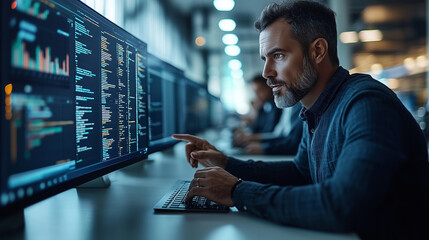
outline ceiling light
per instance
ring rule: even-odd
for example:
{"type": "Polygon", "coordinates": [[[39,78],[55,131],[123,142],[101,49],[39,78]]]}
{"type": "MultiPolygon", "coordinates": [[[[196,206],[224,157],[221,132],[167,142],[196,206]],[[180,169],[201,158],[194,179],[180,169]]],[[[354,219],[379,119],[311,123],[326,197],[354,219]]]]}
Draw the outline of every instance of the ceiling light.
{"type": "Polygon", "coordinates": [[[408,58],[405,58],[403,62],[404,62],[404,65],[407,70],[413,70],[415,68],[416,64],[415,60],[411,57],[406,57],[408,58]]]}
{"type": "Polygon", "coordinates": [[[225,53],[230,56],[238,56],[240,53],[240,48],[236,45],[229,45],[225,47],[225,53]]]}
{"type": "Polygon", "coordinates": [[[237,78],[233,78],[233,83],[236,88],[244,88],[245,86],[245,82],[243,78],[241,77],[237,78]]]}
{"type": "Polygon", "coordinates": [[[356,32],[354,31],[351,31],[347,32],[343,32],[339,35],[341,42],[346,43],[354,43],[358,42],[358,36],[356,32]]]}
{"type": "Polygon", "coordinates": [[[222,38],[223,43],[227,45],[234,45],[238,43],[238,39],[237,35],[233,34],[225,34],[222,38]]]}
{"type": "Polygon", "coordinates": [[[235,21],[231,19],[222,19],[221,21],[220,19],[218,26],[219,24],[219,28],[223,31],[233,31],[235,29],[236,25],[235,21]]]}
{"type": "Polygon", "coordinates": [[[243,78],[243,71],[240,69],[236,69],[238,70],[233,70],[231,71],[231,75],[234,79],[238,79],[243,78]]]}
{"type": "Polygon", "coordinates": [[[382,32],[379,30],[363,30],[359,32],[359,37],[362,42],[368,42],[381,41],[383,37],[382,32]]]}
{"type": "Polygon", "coordinates": [[[372,64],[371,67],[371,71],[378,71],[383,70],[383,65],[379,63],[374,63],[376,64],[372,64]]]}
{"type": "Polygon", "coordinates": [[[240,61],[236,59],[233,59],[229,61],[228,64],[229,68],[233,70],[236,70],[241,69],[242,65],[241,61],[240,61]]]}
{"type": "Polygon", "coordinates": [[[374,73],[372,74],[379,75],[382,73],[383,69],[383,65],[379,63],[376,63],[371,65],[371,71],[374,73]]]}
{"type": "Polygon", "coordinates": [[[218,11],[230,11],[234,8],[235,2],[232,0],[214,0],[213,3],[213,4],[218,11]]]}
{"type": "Polygon", "coordinates": [[[418,56],[416,59],[416,65],[421,68],[427,67],[428,63],[428,61],[425,55],[420,55],[422,56],[418,56]]]}
{"type": "Polygon", "coordinates": [[[205,45],[206,43],[206,39],[204,37],[200,36],[198,36],[195,40],[195,44],[200,47],[205,45]]]}

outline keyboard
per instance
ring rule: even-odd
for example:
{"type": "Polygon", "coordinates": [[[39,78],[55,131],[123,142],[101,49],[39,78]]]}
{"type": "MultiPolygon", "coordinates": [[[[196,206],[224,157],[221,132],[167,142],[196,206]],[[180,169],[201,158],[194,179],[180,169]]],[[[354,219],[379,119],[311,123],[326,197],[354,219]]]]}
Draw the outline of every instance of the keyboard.
{"type": "Polygon", "coordinates": [[[185,202],[186,196],[190,185],[190,181],[180,180],[175,183],[175,184],[161,199],[154,207],[155,212],[170,211],[196,212],[221,212],[225,213],[230,211],[229,207],[222,205],[207,199],[207,198],[199,196],[194,196],[190,202],[185,202]]]}

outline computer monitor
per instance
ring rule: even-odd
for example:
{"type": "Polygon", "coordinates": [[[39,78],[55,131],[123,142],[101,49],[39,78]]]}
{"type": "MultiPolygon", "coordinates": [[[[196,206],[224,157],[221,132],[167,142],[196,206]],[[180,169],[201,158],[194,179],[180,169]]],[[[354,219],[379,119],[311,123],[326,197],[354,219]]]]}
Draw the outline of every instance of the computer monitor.
{"type": "Polygon", "coordinates": [[[219,129],[224,127],[224,124],[226,112],[224,107],[220,99],[220,98],[217,97],[213,95],[209,94],[208,99],[209,97],[209,127],[212,128],[219,129]]]}
{"type": "Polygon", "coordinates": [[[183,77],[183,71],[164,61],[152,54],[148,54],[148,71],[149,75],[148,82],[149,106],[149,153],[151,153],[164,149],[173,145],[179,141],[170,138],[173,133],[181,133],[180,122],[177,120],[180,119],[178,94],[179,82],[183,77]]]}
{"type": "Polygon", "coordinates": [[[209,124],[209,114],[208,93],[206,87],[191,80],[187,79],[185,84],[186,108],[186,117],[185,128],[187,133],[194,134],[198,133],[208,128],[209,124]]]}
{"type": "Polygon", "coordinates": [[[186,89],[187,83],[189,80],[184,74],[179,80],[177,83],[177,93],[176,98],[177,96],[176,108],[177,106],[176,113],[177,111],[176,119],[177,131],[180,133],[187,133],[187,118],[186,120],[187,114],[187,102],[186,89]]]}
{"type": "Polygon", "coordinates": [[[0,212],[2,217],[21,210],[26,206],[97,177],[117,169],[147,158],[148,139],[147,98],[147,45],[77,0],[1,0],[1,68],[0,123],[1,129],[0,150],[1,154],[0,171],[0,212]]]}

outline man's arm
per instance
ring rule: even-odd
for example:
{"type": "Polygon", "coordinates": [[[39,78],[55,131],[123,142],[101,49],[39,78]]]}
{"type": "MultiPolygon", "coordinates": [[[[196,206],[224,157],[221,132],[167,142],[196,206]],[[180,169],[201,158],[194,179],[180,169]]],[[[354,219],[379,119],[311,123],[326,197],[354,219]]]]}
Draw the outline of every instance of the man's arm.
{"type": "Polygon", "coordinates": [[[266,162],[249,160],[250,161],[243,161],[232,158],[229,158],[204,139],[194,136],[186,134],[174,134],[172,137],[176,139],[189,142],[185,146],[187,160],[192,167],[197,168],[199,163],[205,167],[220,167],[225,169],[233,175],[247,180],[280,185],[302,185],[311,183],[311,177],[308,169],[308,165],[306,145],[307,138],[303,137],[297,154],[293,162],[289,161],[266,162]]]}
{"type": "Polygon", "coordinates": [[[274,161],[270,162],[256,161],[251,160],[247,161],[242,161],[229,157],[225,169],[233,175],[248,181],[251,181],[268,184],[272,184],[284,186],[289,185],[303,185],[312,183],[308,164],[307,145],[308,137],[304,134],[301,139],[297,153],[293,161],[274,161]]]}
{"type": "Polygon", "coordinates": [[[311,183],[307,181],[304,176],[298,169],[294,161],[281,161],[271,162],[255,161],[251,160],[245,161],[238,160],[231,157],[229,157],[227,165],[225,169],[226,170],[233,175],[244,180],[267,184],[272,184],[284,186],[289,185],[303,185],[311,183]]]}
{"type": "Polygon", "coordinates": [[[233,202],[239,209],[284,224],[322,230],[339,231],[355,231],[370,220],[370,215],[385,197],[392,184],[393,176],[404,163],[407,157],[403,150],[403,132],[394,130],[404,127],[397,107],[392,106],[396,104],[376,96],[379,93],[356,96],[354,102],[346,109],[341,122],[341,127],[345,135],[344,143],[339,157],[334,175],[322,183],[295,187],[291,186],[284,187],[245,181],[237,186],[232,195],[233,202]]]}

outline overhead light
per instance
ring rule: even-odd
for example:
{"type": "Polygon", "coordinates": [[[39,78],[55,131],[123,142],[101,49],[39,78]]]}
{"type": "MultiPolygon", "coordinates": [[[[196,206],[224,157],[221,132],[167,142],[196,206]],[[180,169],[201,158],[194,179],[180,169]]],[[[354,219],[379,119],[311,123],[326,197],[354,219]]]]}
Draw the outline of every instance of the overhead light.
{"type": "Polygon", "coordinates": [[[227,45],[234,45],[238,43],[238,39],[237,35],[233,34],[225,34],[222,38],[223,43],[227,45]]]}
{"type": "Polygon", "coordinates": [[[376,75],[380,75],[382,73],[383,69],[383,65],[379,63],[374,63],[376,64],[372,64],[371,67],[371,71],[376,75]]]}
{"type": "Polygon", "coordinates": [[[243,78],[243,71],[240,69],[236,69],[238,70],[232,70],[231,72],[231,76],[235,79],[239,79],[243,78]]]}
{"type": "Polygon", "coordinates": [[[236,70],[241,69],[242,65],[241,61],[240,61],[236,59],[233,59],[228,62],[228,67],[233,70],[236,70]]]}
{"type": "MultiPolygon", "coordinates": [[[[399,12],[397,12],[395,7],[386,6],[382,5],[373,5],[365,8],[362,12],[362,19],[363,19],[365,23],[382,23],[389,22],[389,20],[394,19],[395,19],[395,17],[390,15],[399,12]]],[[[400,14],[395,14],[398,15],[400,14]]]]}
{"type": "Polygon", "coordinates": [[[231,19],[224,19],[220,20],[218,24],[220,29],[223,31],[233,31],[235,29],[236,25],[235,21],[231,19]]]}
{"type": "Polygon", "coordinates": [[[199,47],[204,46],[206,43],[206,39],[204,37],[200,36],[198,36],[195,40],[195,44],[199,47]]]}
{"type": "Polygon", "coordinates": [[[428,61],[426,55],[421,55],[417,57],[416,60],[416,65],[421,68],[429,66],[428,65],[428,61]]]}
{"type": "Polygon", "coordinates": [[[346,43],[354,43],[358,42],[358,34],[354,31],[349,31],[347,32],[343,32],[339,35],[341,42],[346,43]]]}
{"type": "Polygon", "coordinates": [[[414,69],[416,67],[416,63],[414,59],[412,57],[409,57],[405,58],[403,62],[404,62],[404,65],[406,69],[410,71],[414,69]]]}
{"type": "Polygon", "coordinates": [[[213,4],[218,11],[230,11],[234,8],[235,4],[236,3],[232,0],[214,0],[213,3],[213,4]]]}
{"type": "Polygon", "coordinates": [[[240,49],[237,45],[229,45],[225,47],[225,50],[224,50],[227,55],[232,56],[237,56],[239,55],[241,50],[240,49]]]}
{"type": "Polygon", "coordinates": [[[241,77],[237,78],[233,78],[233,83],[237,89],[238,86],[238,88],[242,88],[245,87],[245,82],[243,78],[241,77]]]}
{"type": "Polygon", "coordinates": [[[368,42],[381,41],[383,37],[382,32],[379,30],[363,30],[359,32],[359,37],[362,42],[368,42]]]}

